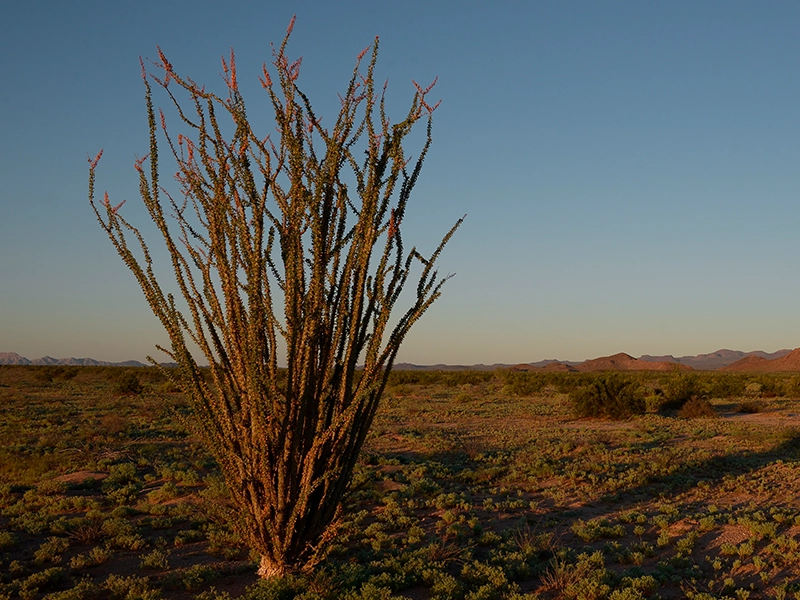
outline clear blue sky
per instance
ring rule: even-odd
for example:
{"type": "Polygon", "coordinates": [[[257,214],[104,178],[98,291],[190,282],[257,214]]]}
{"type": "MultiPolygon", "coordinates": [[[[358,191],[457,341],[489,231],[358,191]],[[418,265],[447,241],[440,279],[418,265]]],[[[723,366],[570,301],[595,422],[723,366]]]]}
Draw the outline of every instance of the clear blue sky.
{"type": "Polygon", "coordinates": [[[425,83],[439,76],[433,144],[406,223],[406,237],[429,252],[443,232],[465,212],[468,219],[441,259],[441,270],[456,273],[441,299],[410,334],[399,360],[421,363],[527,362],[548,358],[579,360],[617,352],[684,355],[728,348],[769,351],[800,346],[800,13],[798,2],[415,2],[245,2],[93,2],[31,1],[2,3],[0,15],[0,350],[35,358],[43,355],[142,360],[166,339],[133,280],[96,223],[86,200],[87,156],[105,148],[97,183],[115,202],[127,198],[126,215],[141,224],[133,159],[148,149],[138,56],[153,58],[158,43],[179,72],[221,90],[219,57],[234,47],[251,117],[261,120],[266,103],[256,81],[261,62],[270,60],[270,41],[279,42],[293,13],[298,16],[289,54],[305,57],[300,83],[329,120],[359,51],[380,35],[379,78],[387,78],[394,114],[404,111],[414,91],[410,79],[425,83]]]}

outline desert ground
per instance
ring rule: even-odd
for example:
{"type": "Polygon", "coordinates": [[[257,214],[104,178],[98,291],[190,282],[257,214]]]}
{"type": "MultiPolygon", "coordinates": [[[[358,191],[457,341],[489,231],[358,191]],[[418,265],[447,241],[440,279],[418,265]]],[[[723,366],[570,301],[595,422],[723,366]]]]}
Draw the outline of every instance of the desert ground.
{"type": "Polygon", "coordinates": [[[213,460],[186,430],[187,402],[155,368],[52,366],[0,366],[0,598],[49,599],[117,598],[288,599],[471,599],[800,598],[800,375],[791,373],[662,371],[608,372],[513,371],[394,372],[353,479],[336,536],[325,561],[315,571],[258,583],[255,559],[231,529],[225,491],[213,460]]]}

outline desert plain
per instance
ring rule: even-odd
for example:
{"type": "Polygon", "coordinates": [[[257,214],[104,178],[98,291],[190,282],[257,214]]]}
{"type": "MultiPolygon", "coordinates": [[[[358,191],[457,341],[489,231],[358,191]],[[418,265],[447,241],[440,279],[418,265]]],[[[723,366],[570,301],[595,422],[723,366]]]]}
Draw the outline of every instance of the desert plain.
{"type": "Polygon", "coordinates": [[[470,599],[800,598],[800,361],[789,351],[776,358],[745,358],[714,371],[700,371],[676,362],[636,359],[624,354],[597,360],[590,367],[521,365],[493,370],[395,370],[357,468],[327,557],[314,571],[260,583],[255,574],[257,562],[232,529],[223,482],[214,462],[187,429],[188,403],[157,369],[110,366],[0,365],[0,598],[64,600],[89,598],[316,599],[470,599]]]}

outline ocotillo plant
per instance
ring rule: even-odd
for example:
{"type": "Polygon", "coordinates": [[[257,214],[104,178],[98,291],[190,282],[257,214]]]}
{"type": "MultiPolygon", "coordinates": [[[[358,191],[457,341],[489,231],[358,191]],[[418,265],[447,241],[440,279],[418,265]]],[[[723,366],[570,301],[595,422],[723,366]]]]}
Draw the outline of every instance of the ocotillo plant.
{"type": "Polygon", "coordinates": [[[410,329],[437,298],[446,278],[437,273],[434,263],[462,220],[458,221],[428,258],[404,247],[401,233],[406,207],[431,142],[431,117],[435,108],[425,98],[431,89],[418,86],[405,119],[391,125],[385,111],[386,86],[376,87],[377,37],[365,73],[360,66],[370,47],[360,54],[333,126],[326,129],[297,85],[301,61],[290,62],[285,55],[291,28],[273,56],[274,80],[265,64],[260,82],[270,98],[279,137],[257,136],[248,120],[238,84],[234,54],[222,62],[226,94],[218,96],[177,73],[160,49],[154,76],[142,65],[150,139],[148,156],[136,162],[142,199],[165,244],[184,307],[156,279],[153,257],[143,236],[107,198],[94,202],[95,174],[100,155],[90,161],[89,197],[96,216],[169,335],[171,348],[161,348],[179,367],[170,375],[192,400],[195,429],[218,461],[240,519],[235,524],[242,536],[261,556],[259,574],[265,578],[312,566],[332,533],[341,503],[400,345],[410,329]],[[151,84],[164,89],[189,135],[169,133],[163,111],[157,116],[151,95],[151,84]],[[177,166],[180,196],[160,187],[159,138],[167,146],[177,166]],[[402,144],[418,122],[427,123],[427,137],[416,160],[408,159],[402,144]],[[403,311],[393,311],[410,276],[417,290],[403,311]],[[199,348],[210,367],[211,379],[205,378],[190,345],[199,348]],[[285,347],[286,376],[279,380],[279,357],[285,347]],[[221,115],[232,118],[231,134],[226,138],[221,115]]]}

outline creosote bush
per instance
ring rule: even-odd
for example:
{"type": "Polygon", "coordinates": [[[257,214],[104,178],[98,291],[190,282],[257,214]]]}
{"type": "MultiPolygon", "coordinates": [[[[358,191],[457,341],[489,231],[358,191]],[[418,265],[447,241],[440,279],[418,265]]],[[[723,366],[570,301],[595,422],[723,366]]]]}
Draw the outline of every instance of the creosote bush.
{"type": "Polygon", "coordinates": [[[679,417],[687,419],[709,417],[716,417],[717,413],[711,404],[707,400],[694,397],[687,401],[678,412],[679,417]]]}
{"type": "Polygon", "coordinates": [[[706,386],[706,393],[711,398],[729,398],[743,395],[747,383],[746,376],[736,373],[716,373],[708,382],[706,386]]]}
{"type": "Polygon", "coordinates": [[[385,111],[385,86],[375,86],[376,39],[365,72],[360,65],[369,48],[360,55],[342,100],[340,112],[326,128],[297,84],[301,61],[290,62],[285,53],[292,26],[274,55],[275,80],[265,65],[261,78],[279,134],[257,134],[250,125],[238,84],[234,54],[222,62],[227,95],[218,96],[178,73],[160,50],[155,67],[161,76],[148,75],[142,64],[150,139],[149,154],[136,161],[142,200],[166,247],[183,307],[157,280],[153,257],[143,235],[106,196],[99,204],[94,201],[95,170],[101,155],[90,161],[89,198],[97,218],[127,267],[133,272],[151,308],[169,334],[171,348],[160,348],[177,366],[164,374],[192,400],[194,418],[191,424],[216,458],[226,479],[238,533],[261,557],[259,574],[267,578],[314,565],[334,533],[338,511],[398,351],[408,331],[439,296],[444,280],[434,266],[460,219],[428,257],[404,245],[402,233],[406,207],[431,142],[432,107],[426,99],[431,88],[417,86],[407,116],[392,124],[385,111]],[[153,108],[151,82],[165,91],[186,133],[171,134],[164,112],[153,108]],[[177,167],[178,195],[161,185],[160,153],[164,142],[177,167]],[[420,121],[427,124],[427,138],[414,160],[405,153],[404,140],[420,121]],[[410,277],[415,283],[408,307],[397,313],[395,306],[410,277]],[[189,348],[198,346],[209,365],[207,377],[189,348]],[[285,359],[286,373],[279,376],[278,364],[285,359]]]}
{"type": "Polygon", "coordinates": [[[115,387],[116,394],[121,395],[139,395],[143,392],[143,387],[137,375],[128,371],[121,376],[115,387]]]}
{"type": "Polygon", "coordinates": [[[664,389],[664,400],[661,407],[663,409],[679,409],[693,398],[701,394],[701,389],[697,375],[681,373],[672,375],[666,382],[664,389]]]}
{"type": "Polygon", "coordinates": [[[544,374],[513,371],[509,371],[505,373],[505,384],[502,390],[506,393],[513,396],[529,396],[541,392],[547,382],[547,378],[544,374]]]}
{"type": "Polygon", "coordinates": [[[646,406],[645,397],[638,381],[632,377],[618,373],[609,372],[595,376],[584,386],[570,392],[570,397],[574,413],[581,417],[604,417],[616,419],[628,418],[633,415],[644,413],[646,406]]]}

